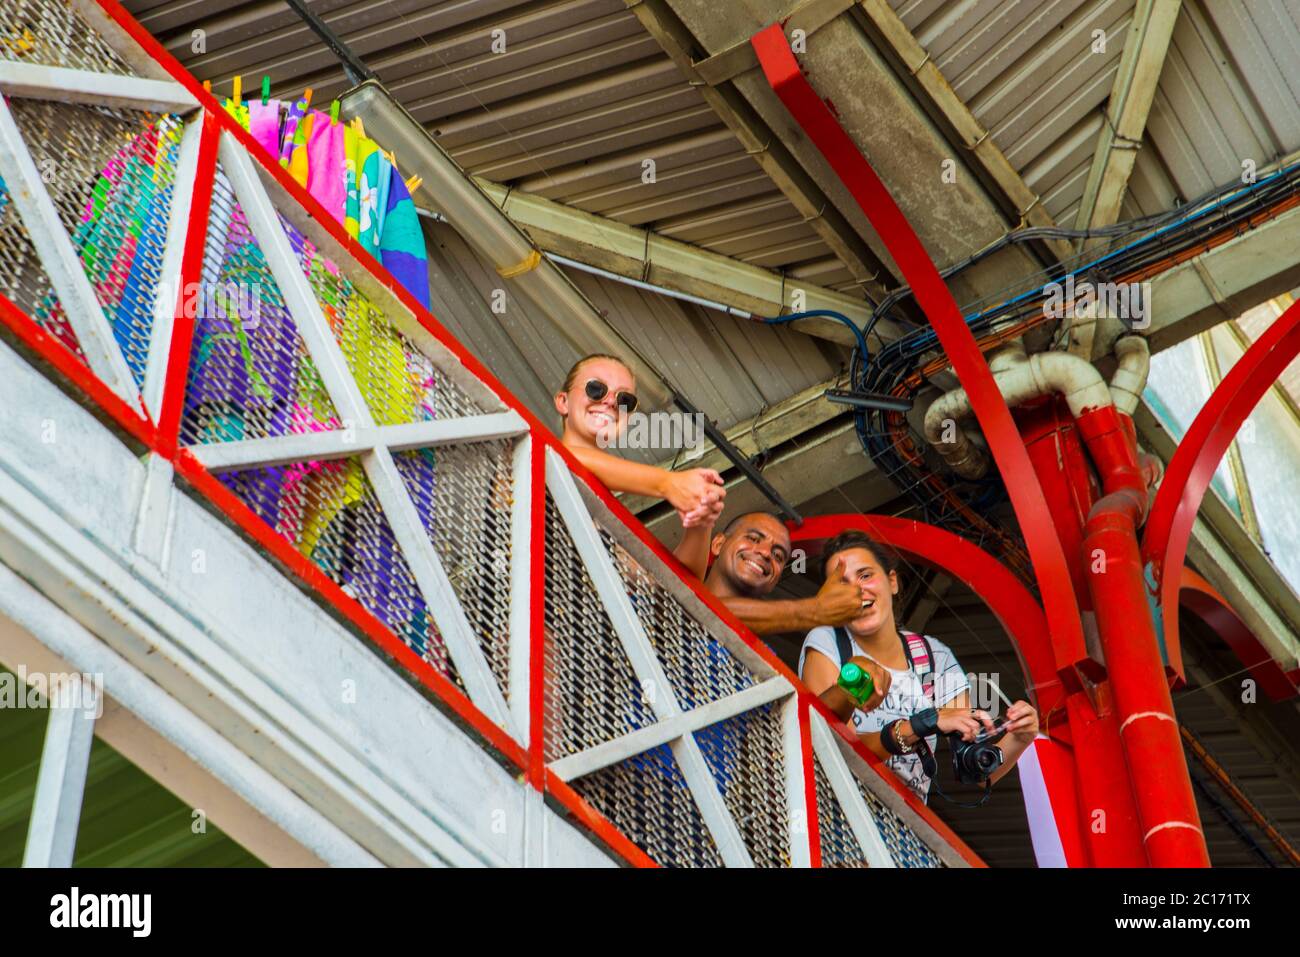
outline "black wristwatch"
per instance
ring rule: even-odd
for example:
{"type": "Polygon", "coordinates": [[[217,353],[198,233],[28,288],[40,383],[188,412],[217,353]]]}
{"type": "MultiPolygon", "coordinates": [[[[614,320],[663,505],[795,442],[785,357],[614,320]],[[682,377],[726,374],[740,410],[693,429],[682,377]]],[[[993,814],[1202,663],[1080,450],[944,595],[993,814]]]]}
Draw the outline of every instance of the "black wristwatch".
{"type": "Polygon", "coordinates": [[[939,716],[936,708],[931,707],[913,714],[909,720],[912,732],[919,738],[923,740],[936,733],[937,733],[939,716]]]}

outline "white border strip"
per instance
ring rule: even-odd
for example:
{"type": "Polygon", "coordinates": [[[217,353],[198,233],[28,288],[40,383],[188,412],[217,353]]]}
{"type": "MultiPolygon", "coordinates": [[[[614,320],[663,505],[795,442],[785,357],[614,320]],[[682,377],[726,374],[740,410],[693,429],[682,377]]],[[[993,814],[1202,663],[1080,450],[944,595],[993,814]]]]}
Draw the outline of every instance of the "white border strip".
{"type": "Polygon", "coordinates": [[[115,74],[106,74],[61,67],[0,60],[0,92],[10,96],[69,103],[160,112],[186,112],[197,109],[198,101],[182,85],[172,80],[143,79],[115,74]]]}

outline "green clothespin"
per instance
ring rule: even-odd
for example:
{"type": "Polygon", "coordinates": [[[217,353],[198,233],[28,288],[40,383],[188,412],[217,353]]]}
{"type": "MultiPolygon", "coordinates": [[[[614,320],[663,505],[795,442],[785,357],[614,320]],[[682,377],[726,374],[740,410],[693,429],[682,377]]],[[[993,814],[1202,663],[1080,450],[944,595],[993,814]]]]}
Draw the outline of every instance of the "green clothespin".
{"type": "Polygon", "coordinates": [[[331,104],[330,111],[331,126],[337,123],[338,119],[340,104],[339,100],[335,99],[331,104]]]}
{"type": "Polygon", "coordinates": [[[269,76],[264,75],[262,79],[262,93],[261,98],[263,107],[264,106],[268,105],[270,90],[270,80],[269,76]]]}

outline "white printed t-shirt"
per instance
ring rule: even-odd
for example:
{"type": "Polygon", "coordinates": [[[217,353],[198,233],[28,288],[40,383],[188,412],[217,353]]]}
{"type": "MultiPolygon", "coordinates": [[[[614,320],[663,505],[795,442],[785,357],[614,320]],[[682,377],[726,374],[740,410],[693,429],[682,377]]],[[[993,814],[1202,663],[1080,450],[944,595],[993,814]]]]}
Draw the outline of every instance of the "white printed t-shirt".
{"type": "MultiPolygon", "coordinates": [[[[930,707],[941,708],[964,691],[970,691],[969,681],[951,650],[944,643],[927,636],[933,659],[933,700],[924,694],[920,677],[910,669],[896,670],[876,661],[891,674],[890,690],[881,705],[868,713],[856,708],[852,715],[853,728],[860,733],[879,731],[887,723],[895,719],[907,719],[917,712],[930,707]]],[[[925,774],[919,755],[913,754],[892,756],[886,763],[924,803],[927,799],[931,778],[925,774]]],[[[802,678],[808,649],[812,649],[824,655],[838,667],[842,666],[833,627],[821,626],[809,632],[802,647],[798,664],[799,673],[802,678]]],[[[854,641],[854,653],[876,662],[854,641]]],[[[936,750],[937,734],[926,738],[932,752],[936,750]]]]}

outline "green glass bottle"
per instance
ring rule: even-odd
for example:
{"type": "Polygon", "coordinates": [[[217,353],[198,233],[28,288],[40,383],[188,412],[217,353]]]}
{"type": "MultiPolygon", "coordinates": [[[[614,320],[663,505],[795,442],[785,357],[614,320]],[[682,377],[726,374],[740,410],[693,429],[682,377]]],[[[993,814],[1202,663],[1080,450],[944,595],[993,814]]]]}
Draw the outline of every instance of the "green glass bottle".
{"type": "Polygon", "coordinates": [[[874,684],[870,674],[855,663],[850,662],[842,666],[837,682],[838,686],[843,690],[860,705],[864,704],[874,693],[874,684]]]}

